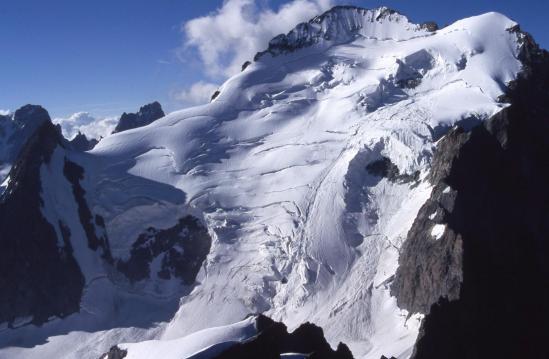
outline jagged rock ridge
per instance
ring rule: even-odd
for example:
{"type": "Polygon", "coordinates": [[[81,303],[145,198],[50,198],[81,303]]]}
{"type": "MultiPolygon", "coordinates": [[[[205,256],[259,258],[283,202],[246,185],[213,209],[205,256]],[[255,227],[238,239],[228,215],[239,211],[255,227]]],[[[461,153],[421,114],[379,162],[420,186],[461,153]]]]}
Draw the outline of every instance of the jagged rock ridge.
{"type": "Polygon", "coordinates": [[[79,132],[70,142],[72,148],[78,151],[88,151],[92,149],[96,146],[99,141],[98,140],[93,138],[89,139],[88,139],[86,135],[79,132]]]}
{"type": "Polygon", "coordinates": [[[324,334],[321,328],[311,323],[304,323],[292,332],[288,333],[287,327],[282,323],[276,322],[266,316],[260,315],[256,318],[258,334],[252,338],[242,343],[237,343],[220,354],[213,357],[213,359],[241,359],[266,358],[278,359],[283,354],[292,353],[314,359],[354,359],[348,347],[344,343],[339,343],[336,350],[332,349],[324,337],[324,334]]]}
{"type": "Polygon", "coordinates": [[[141,107],[137,113],[123,113],[116,127],[112,133],[116,133],[148,125],[156,120],[165,116],[165,115],[159,102],[154,102],[141,107]]]}

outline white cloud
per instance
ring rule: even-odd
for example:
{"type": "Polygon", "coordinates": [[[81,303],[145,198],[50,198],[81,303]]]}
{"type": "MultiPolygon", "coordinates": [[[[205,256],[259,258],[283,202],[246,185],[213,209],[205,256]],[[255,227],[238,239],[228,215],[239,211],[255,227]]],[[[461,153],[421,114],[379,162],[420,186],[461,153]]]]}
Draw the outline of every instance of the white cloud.
{"type": "Polygon", "coordinates": [[[258,5],[256,0],[226,0],[221,8],[209,15],[193,19],[184,24],[182,30],[186,36],[184,50],[195,49],[197,50],[207,75],[211,77],[228,77],[238,72],[245,61],[252,59],[256,52],[266,49],[269,40],[279,34],[288,32],[299,23],[306,21],[331,7],[335,0],[293,0],[282,6],[276,11],[265,6],[258,5]]]}
{"type": "Polygon", "coordinates": [[[61,126],[63,134],[66,138],[71,139],[75,137],[80,132],[84,134],[89,138],[94,138],[99,139],[100,137],[104,137],[111,134],[119,120],[119,116],[102,118],[96,118],[92,116],[87,112],[79,112],[72,115],[68,118],[56,118],[52,120],[53,123],[62,125],[61,126]]]}
{"type": "Polygon", "coordinates": [[[208,103],[211,99],[212,96],[219,86],[215,84],[202,81],[199,81],[188,88],[179,92],[173,94],[173,96],[176,100],[181,102],[187,105],[195,105],[208,103]]]}
{"type": "Polygon", "coordinates": [[[0,115],[6,116],[7,115],[11,114],[11,111],[9,110],[0,109],[0,115]]]}

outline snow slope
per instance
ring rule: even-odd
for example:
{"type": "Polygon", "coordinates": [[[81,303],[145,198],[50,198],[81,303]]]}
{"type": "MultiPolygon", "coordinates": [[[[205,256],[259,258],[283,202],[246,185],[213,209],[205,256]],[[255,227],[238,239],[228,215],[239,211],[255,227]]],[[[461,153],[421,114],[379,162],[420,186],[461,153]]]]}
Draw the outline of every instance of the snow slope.
{"type": "MultiPolygon", "coordinates": [[[[186,212],[201,218],[213,239],[211,251],[190,293],[181,298],[178,311],[171,320],[137,329],[133,327],[65,334],[68,345],[76,335],[80,341],[94,341],[105,352],[111,344],[149,339],[161,340],[128,346],[130,358],[147,357],[148,347],[181,346],[184,353],[190,352],[183,337],[197,331],[238,322],[249,313],[263,312],[287,324],[290,330],[308,320],[322,327],[333,345],[343,340],[358,358],[378,358],[382,355],[405,358],[410,355],[421,319],[399,309],[387,286],[396,270],[399,248],[421,205],[430,196],[430,186],[423,180],[429,168],[434,144],[455,123],[471,124],[487,118],[506,106],[496,101],[519,70],[517,35],[506,31],[516,24],[501,14],[490,13],[457,22],[434,33],[410,23],[404,16],[381,9],[369,11],[341,6],[305,25],[301,24],[285,38],[277,37],[257,61],[222,85],[219,96],[208,105],[177,111],[143,128],[128,131],[104,138],[92,152],[72,158],[86,168],[85,186],[90,207],[105,218],[113,253],[122,257],[128,254],[133,236],[150,226],[169,228],[186,212]],[[404,175],[419,172],[419,181],[395,181],[368,173],[365,166],[384,157],[389,158],[404,175]]],[[[100,276],[117,288],[146,296],[173,297],[181,288],[158,280],[128,289],[104,270],[90,264],[84,272],[89,283],[100,276]]],[[[38,351],[15,347],[0,350],[0,357],[38,357],[38,351]]],[[[23,328],[29,336],[47,332],[47,328],[23,328]]],[[[58,350],[56,357],[74,357],[73,351],[58,350]]],[[[84,254],[78,258],[82,265],[95,261],[84,254]]],[[[93,301],[93,291],[88,291],[83,301],[93,301]]],[[[39,350],[54,346],[58,336],[39,350]]]]}
{"type": "Polygon", "coordinates": [[[255,317],[251,316],[243,321],[228,326],[209,328],[189,335],[185,337],[171,340],[157,340],[145,341],[133,344],[119,344],[120,348],[128,351],[127,359],[156,358],[170,359],[201,358],[206,358],[220,352],[234,343],[243,341],[257,334],[255,326],[255,317]]]}

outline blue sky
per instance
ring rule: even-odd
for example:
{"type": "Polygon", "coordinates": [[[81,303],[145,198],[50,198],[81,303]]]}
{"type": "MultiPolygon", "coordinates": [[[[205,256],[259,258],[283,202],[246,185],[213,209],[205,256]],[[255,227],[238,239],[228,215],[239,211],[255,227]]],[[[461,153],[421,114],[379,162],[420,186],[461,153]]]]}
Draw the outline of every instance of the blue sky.
{"type": "MultiPolygon", "coordinates": [[[[41,104],[48,109],[52,117],[67,117],[75,112],[86,111],[97,117],[117,115],[124,111],[135,111],[141,105],[158,99],[168,111],[184,107],[193,101],[190,95],[203,89],[206,94],[231,73],[230,60],[238,61],[246,57],[254,46],[241,48],[236,41],[227,45],[240,50],[236,55],[225,49],[209,60],[200,51],[200,41],[207,42],[220,38],[219,29],[197,26],[198,35],[193,46],[185,46],[185,34],[181,27],[188,21],[203,16],[214,17],[216,10],[223,6],[222,0],[96,0],[92,1],[58,0],[1,0],[0,5],[0,42],[2,49],[0,56],[0,109],[15,109],[27,103],[41,104]],[[190,93],[188,88],[197,83],[203,86],[190,93]],[[223,63],[222,68],[216,68],[213,61],[223,63]]],[[[459,19],[489,11],[499,11],[519,22],[525,30],[531,32],[542,47],[549,47],[549,30],[544,19],[549,12],[549,0],[462,0],[453,2],[426,0],[351,1],[331,1],[369,7],[385,5],[398,10],[417,22],[433,20],[443,25],[459,19]]],[[[252,22],[260,15],[270,9],[278,11],[281,5],[293,2],[278,0],[258,0],[256,9],[245,9],[245,18],[252,22]]],[[[326,4],[330,0],[299,0],[326,4]]],[[[256,30],[269,37],[268,27],[256,30]]],[[[307,16],[312,11],[304,8],[300,16],[307,16]]]]}

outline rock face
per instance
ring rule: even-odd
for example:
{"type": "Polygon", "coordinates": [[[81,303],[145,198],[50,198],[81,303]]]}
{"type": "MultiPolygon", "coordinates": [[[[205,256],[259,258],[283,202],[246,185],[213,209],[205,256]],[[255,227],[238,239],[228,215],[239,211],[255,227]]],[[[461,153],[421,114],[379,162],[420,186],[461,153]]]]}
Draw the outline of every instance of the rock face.
{"type": "Polygon", "coordinates": [[[109,351],[101,356],[100,359],[122,359],[126,357],[127,355],[127,351],[119,348],[118,346],[112,346],[109,351]]]}
{"type": "Polygon", "coordinates": [[[78,215],[82,226],[86,235],[89,249],[96,251],[100,249],[103,257],[108,263],[112,262],[112,254],[111,256],[109,241],[104,226],[104,221],[102,217],[98,215],[94,216],[88,205],[85,197],[86,192],[81,185],[80,182],[84,177],[84,169],[77,164],[66,159],[65,160],[63,173],[72,186],[73,197],[78,207],[78,215]],[[102,234],[98,235],[95,228],[102,228],[102,234]]]}
{"type": "Polygon", "coordinates": [[[141,107],[137,113],[123,113],[113,133],[116,133],[139,127],[145,126],[165,116],[160,103],[156,102],[141,107]]]}
{"type": "Polygon", "coordinates": [[[34,105],[25,105],[12,114],[6,115],[0,115],[0,184],[9,171],[9,167],[15,162],[21,151],[31,136],[45,123],[51,121],[49,115],[45,109],[40,106],[34,105]]]}
{"type": "Polygon", "coordinates": [[[15,111],[13,118],[14,123],[22,129],[32,130],[39,128],[43,123],[51,121],[48,113],[43,107],[36,105],[32,105],[28,104],[15,111]]]}
{"type": "Polygon", "coordinates": [[[416,359],[445,358],[548,358],[549,351],[542,338],[546,336],[549,317],[549,243],[547,235],[549,231],[549,118],[549,53],[539,49],[530,36],[513,27],[521,38],[523,47],[520,58],[525,67],[518,79],[510,85],[507,95],[502,100],[511,104],[486,122],[468,132],[454,130],[437,145],[437,153],[430,179],[435,186],[431,198],[420,211],[401,253],[400,264],[392,289],[400,306],[410,311],[427,313],[412,357],[416,359]],[[433,231],[434,225],[443,225],[445,230],[433,231]]]}
{"type": "Polygon", "coordinates": [[[210,101],[213,101],[214,100],[219,96],[220,92],[221,91],[217,90],[212,94],[210,101]]]}
{"type": "Polygon", "coordinates": [[[4,128],[5,124],[9,121],[11,121],[11,117],[12,117],[9,113],[5,115],[0,114],[0,136],[4,136],[5,135],[4,128]]]}
{"type": "Polygon", "coordinates": [[[251,62],[250,61],[246,61],[242,64],[241,69],[241,71],[244,71],[250,64],[251,66],[251,62]]]}
{"type": "Polygon", "coordinates": [[[71,147],[75,150],[80,151],[88,151],[92,149],[97,145],[98,141],[97,139],[91,138],[93,139],[88,139],[85,135],[79,132],[70,142],[71,147]]]}
{"type": "Polygon", "coordinates": [[[419,170],[411,174],[401,174],[399,169],[390,159],[386,157],[382,157],[381,159],[373,162],[367,165],[366,168],[368,172],[376,176],[388,178],[391,182],[405,183],[418,180],[420,175],[419,170]]]}
{"type": "Polygon", "coordinates": [[[149,228],[146,233],[141,234],[132,246],[129,259],[124,261],[118,261],[117,267],[132,283],[154,276],[167,280],[173,277],[181,279],[187,285],[193,284],[200,267],[210,250],[211,239],[207,231],[195,217],[187,216],[179,220],[178,224],[171,228],[160,230],[153,228],[149,228]],[[151,273],[151,264],[158,256],[162,256],[160,267],[158,273],[151,273]]]}
{"type": "Polygon", "coordinates": [[[41,324],[53,316],[63,317],[79,310],[79,304],[84,285],[84,278],[74,257],[69,232],[63,223],[58,223],[62,229],[62,238],[58,238],[54,228],[44,217],[41,211],[42,205],[40,171],[41,166],[48,163],[56,147],[61,146],[61,137],[55,127],[48,121],[49,117],[41,108],[27,108],[16,113],[15,119],[24,123],[22,128],[33,126],[35,121],[42,123],[28,141],[11,171],[9,185],[0,198],[0,282],[0,322],[7,321],[9,325],[13,325],[16,318],[25,317],[34,324],[41,324]]]}
{"type": "Polygon", "coordinates": [[[452,229],[447,227],[447,218],[453,213],[457,192],[448,185],[445,180],[449,175],[452,169],[452,164],[458,154],[461,147],[469,138],[470,134],[458,127],[446,135],[437,146],[429,179],[434,186],[431,196],[420,210],[408,234],[406,242],[402,246],[399,261],[399,267],[392,286],[392,294],[396,296],[399,307],[405,308],[411,312],[428,313],[432,304],[443,298],[454,300],[459,298],[460,285],[463,279],[462,267],[463,263],[463,243],[461,235],[452,229]]]}
{"type": "Polygon", "coordinates": [[[324,337],[323,330],[315,325],[310,323],[303,324],[292,333],[288,333],[286,326],[282,323],[276,322],[266,316],[260,315],[257,319],[257,324],[258,335],[245,342],[236,344],[214,358],[217,359],[251,359],[256,358],[275,359],[279,359],[281,354],[292,353],[304,355],[309,358],[328,359],[352,359],[353,357],[346,344],[340,343],[335,351],[330,346],[324,337]]]}

